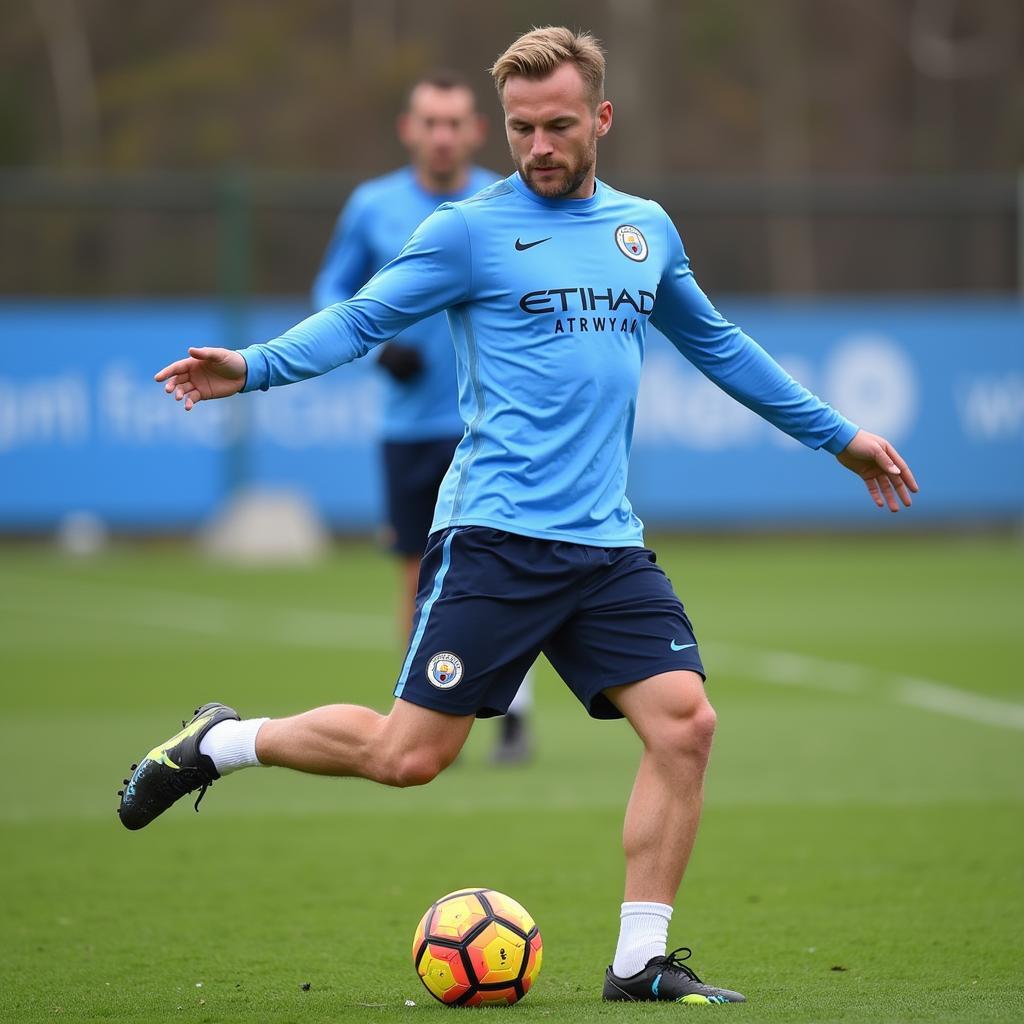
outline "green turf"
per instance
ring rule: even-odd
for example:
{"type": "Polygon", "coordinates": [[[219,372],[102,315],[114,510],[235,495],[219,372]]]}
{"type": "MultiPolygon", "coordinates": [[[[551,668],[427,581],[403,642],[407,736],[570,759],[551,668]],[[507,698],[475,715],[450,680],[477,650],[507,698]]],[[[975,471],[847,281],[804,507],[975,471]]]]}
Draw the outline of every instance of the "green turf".
{"type": "Polygon", "coordinates": [[[618,833],[638,749],[624,724],[590,722],[545,665],[538,680],[538,758],[526,769],[496,770],[486,763],[494,723],[480,723],[458,764],[428,788],[393,793],[358,781],[314,779],[268,769],[243,773],[212,788],[198,817],[184,803],[141,834],[126,834],[114,816],[117,789],[126,766],[199,702],[217,697],[252,713],[280,713],[339,699],[386,707],[399,657],[391,616],[393,567],[369,547],[346,545],[311,570],[229,570],[205,564],[183,547],[117,550],[99,560],[69,562],[41,549],[0,548],[0,848],[4,852],[0,1021],[380,1021],[446,1018],[412,974],[408,950],[416,920],[432,899],[453,888],[479,884],[505,889],[531,909],[544,932],[545,960],[538,985],[510,1012],[519,1020],[659,1019],[706,1012],[746,1021],[1009,1021],[1024,1018],[1024,697],[1021,610],[1024,552],[1019,540],[903,538],[654,541],[696,624],[720,718],[702,833],[679,903],[671,938],[695,946],[695,966],[710,979],[747,992],[749,1004],[722,1008],[604,1005],[599,998],[601,974],[613,948],[622,875],[618,833]]]}

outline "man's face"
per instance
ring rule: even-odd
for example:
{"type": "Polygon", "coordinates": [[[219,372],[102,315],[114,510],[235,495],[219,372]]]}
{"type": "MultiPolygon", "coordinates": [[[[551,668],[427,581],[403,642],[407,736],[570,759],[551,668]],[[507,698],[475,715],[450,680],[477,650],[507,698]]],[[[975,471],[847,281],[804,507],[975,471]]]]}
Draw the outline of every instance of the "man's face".
{"type": "Polygon", "coordinates": [[[459,87],[444,89],[424,84],[415,88],[410,98],[409,109],[399,118],[399,138],[410,154],[411,163],[428,179],[440,185],[451,183],[465,171],[484,138],[484,121],[476,111],[473,94],[467,88],[459,87]]]}
{"type": "Polygon", "coordinates": [[[596,107],[577,68],[571,64],[563,64],[546,78],[538,80],[515,76],[506,80],[502,95],[507,135],[513,160],[522,178],[535,193],[546,198],[585,198],[592,194],[597,140],[608,132],[612,119],[612,107],[608,101],[601,101],[596,107]]]}

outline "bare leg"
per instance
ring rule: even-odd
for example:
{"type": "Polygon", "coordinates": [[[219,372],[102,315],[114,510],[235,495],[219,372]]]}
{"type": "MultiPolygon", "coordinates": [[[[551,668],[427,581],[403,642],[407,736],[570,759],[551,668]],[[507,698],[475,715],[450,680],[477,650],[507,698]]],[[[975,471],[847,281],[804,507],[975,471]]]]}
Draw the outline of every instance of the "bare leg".
{"type": "Polygon", "coordinates": [[[605,691],[627,717],[645,746],[626,813],[623,837],[626,859],[625,897],[616,956],[604,982],[603,997],[608,1000],[714,1003],[746,1001],[743,994],[703,983],[679,959],[666,955],[668,926],[672,908],[694,844],[702,806],[703,782],[715,725],[715,713],[706,698],[700,675],[687,670],[657,675],[631,685],[605,691]]]}
{"type": "Polygon", "coordinates": [[[256,753],[261,763],[289,768],[310,773],[337,776],[356,776],[393,786],[421,785],[427,783],[454,760],[466,739],[474,721],[473,716],[455,716],[441,713],[398,699],[387,716],[357,705],[328,705],[293,717],[267,721],[257,734],[256,753]]]}
{"type": "Polygon", "coordinates": [[[695,672],[670,672],[631,685],[609,689],[607,695],[625,715],[645,745],[626,812],[623,835],[626,864],[625,900],[655,902],[673,905],[694,844],[703,801],[703,784],[715,723],[715,713],[706,698],[702,678],[695,672]]]}
{"type": "Polygon", "coordinates": [[[408,640],[414,615],[420,567],[420,558],[413,556],[401,555],[401,593],[398,614],[398,623],[400,639],[403,644],[408,640]]]}

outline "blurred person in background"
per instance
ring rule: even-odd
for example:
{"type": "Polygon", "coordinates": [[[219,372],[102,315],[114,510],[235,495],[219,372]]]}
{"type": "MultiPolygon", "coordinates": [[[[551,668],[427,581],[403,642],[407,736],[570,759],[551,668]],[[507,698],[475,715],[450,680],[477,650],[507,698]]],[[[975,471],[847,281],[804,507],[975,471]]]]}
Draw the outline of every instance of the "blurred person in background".
{"type": "MultiPolygon", "coordinates": [[[[457,72],[438,69],[419,78],[409,90],[406,109],[398,118],[397,135],[410,157],[409,165],[358,185],[343,208],[313,286],[313,303],[318,310],[351,297],[383,266],[395,258],[418,225],[442,203],[467,199],[500,178],[471,162],[486,138],[486,119],[477,109],[476,95],[466,79],[457,72]]],[[[377,364],[384,372],[385,387],[381,432],[389,543],[401,564],[400,630],[408,638],[413,617],[421,559],[427,541],[439,488],[465,430],[459,411],[455,351],[446,314],[439,313],[422,320],[378,349],[377,364]]],[[[528,673],[501,723],[492,759],[497,763],[518,763],[528,759],[531,747],[527,718],[531,701],[531,681],[528,673]]]]}
{"type": "MultiPolygon", "coordinates": [[[[597,144],[611,128],[613,111],[604,94],[605,55],[591,36],[553,27],[531,31],[514,42],[492,67],[516,172],[465,203],[445,204],[422,223],[400,255],[351,300],[325,309],[273,341],[241,350],[196,348],[155,375],[188,411],[198,402],[308,379],[366,354],[425,316],[450,310],[467,431],[443,484],[422,567],[415,628],[387,716],[355,705],[330,705],[284,719],[244,719],[223,704],[207,703],[181,731],[152,750],[129,780],[118,812],[126,828],[143,828],[180,797],[236,770],[264,765],[335,776],[360,776],[394,787],[427,784],[456,758],[476,719],[505,711],[526,667],[542,650],[591,718],[627,718],[643,747],[622,830],[626,879],[614,958],[603,974],[603,999],[707,1004],[745,1001],[741,993],[703,983],[686,962],[690,949],[666,950],[673,908],[696,838],[716,717],[705,690],[706,675],[692,624],[653,552],[643,546],[643,528],[624,492],[647,325],[651,323],[717,386],[811,449],[823,449],[863,481],[874,505],[896,512],[918,488],[908,465],[886,439],[861,429],[800,385],[745,333],[720,315],[696,283],[678,232],[658,203],[619,192],[596,178],[597,144]]],[[[673,485],[697,490],[701,482],[680,477],[673,485]]]]}

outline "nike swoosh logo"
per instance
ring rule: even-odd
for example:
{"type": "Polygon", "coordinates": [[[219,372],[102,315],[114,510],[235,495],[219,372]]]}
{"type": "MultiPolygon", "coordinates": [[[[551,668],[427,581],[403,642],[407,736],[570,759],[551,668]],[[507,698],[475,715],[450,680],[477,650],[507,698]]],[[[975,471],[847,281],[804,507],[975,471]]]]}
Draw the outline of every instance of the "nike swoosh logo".
{"type": "Polygon", "coordinates": [[[519,238],[516,239],[515,248],[518,251],[525,251],[533,247],[549,240],[551,240],[551,235],[549,237],[526,243],[522,243],[519,238]]]}
{"type": "Polygon", "coordinates": [[[680,651],[689,648],[695,647],[697,645],[695,643],[685,644],[677,644],[674,639],[670,642],[670,646],[673,651],[680,651]]]}

